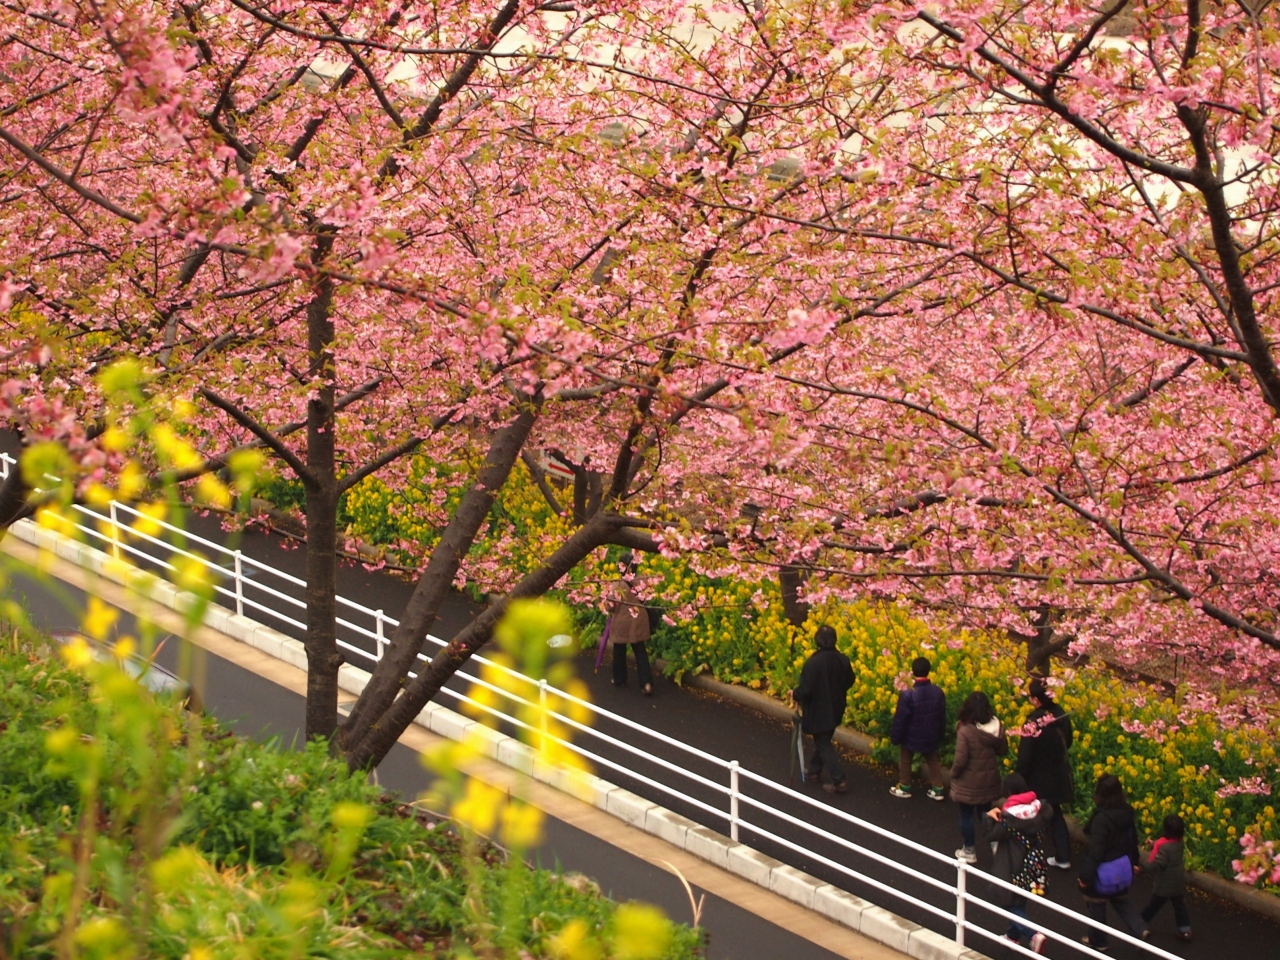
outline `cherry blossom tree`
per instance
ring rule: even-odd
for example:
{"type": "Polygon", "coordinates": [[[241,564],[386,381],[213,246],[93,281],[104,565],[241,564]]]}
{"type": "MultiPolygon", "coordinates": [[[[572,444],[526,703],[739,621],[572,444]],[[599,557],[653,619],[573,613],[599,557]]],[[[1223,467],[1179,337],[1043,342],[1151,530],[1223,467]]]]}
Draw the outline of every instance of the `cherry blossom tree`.
{"type": "MultiPolygon", "coordinates": [[[[44,393],[62,396],[86,437],[106,409],[90,375],[117,357],[142,355],[154,395],[197,399],[188,476],[221,465],[231,451],[257,447],[302,483],[306,496],[308,735],[336,736],[353,767],[375,764],[432,695],[488,637],[508,598],[542,593],[594,550],[611,542],[657,550],[652,531],[679,514],[682,473],[703,470],[728,442],[750,436],[751,398],[737,383],[738,370],[776,365],[828,329],[834,317],[778,338],[826,296],[822,271],[791,254],[793,230],[758,216],[802,182],[778,155],[799,148],[830,160],[836,148],[824,125],[845,87],[814,7],[705,13],[677,4],[330,5],[228,2],[171,7],[142,2],[7,10],[6,29],[18,39],[3,67],[15,86],[0,131],[8,155],[14,229],[5,240],[6,296],[22,307],[7,331],[14,357],[40,352],[37,362],[9,369],[15,421],[44,393]],[[455,501],[385,655],[347,722],[337,725],[334,627],[338,501],[346,489],[416,453],[459,466],[455,501]],[[573,533],[409,681],[423,642],[517,458],[570,436],[582,462],[606,467],[573,533]],[[719,211],[698,198],[729,195],[739,209],[719,211]]],[[[90,437],[84,463],[91,481],[111,467],[90,437]]]]}
{"type": "MultiPolygon", "coordinates": [[[[868,322],[840,325],[821,354],[802,353],[758,390],[802,386],[813,410],[811,446],[755,493],[759,511],[739,549],[754,560],[798,559],[808,566],[810,595],[871,592],[924,604],[955,622],[1000,626],[1030,639],[1041,657],[1068,644],[1137,665],[1184,657],[1200,690],[1239,687],[1273,700],[1280,677],[1280,638],[1277,634],[1275,420],[1279,383],[1272,341],[1276,269],[1276,38],[1265,4],[986,2],[927,7],[908,3],[848,4],[829,27],[848,50],[854,93],[840,133],[850,137],[845,175],[868,186],[855,194],[833,180],[813,184],[804,204],[771,212],[809,231],[816,245],[838,243],[858,268],[913,261],[934,273],[868,322]]],[[[795,407],[778,392],[772,405],[784,416],[795,407]]]]}
{"type": "MultiPolygon", "coordinates": [[[[316,4],[230,0],[169,6],[139,1],[6,8],[0,138],[5,153],[5,415],[33,437],[68,438],[91,478],[112,468],[95,371],[121,356],[142,356],[155,395],[196,399],[191,473],[220,466],[234,449],[263,449],[306,490],[310,734],[335,737],[354,767],[375,764],[440,686],[486,641],[508,598],[540,593],[605,544],[699,553],[708,572],[785,571],[793,602],[868,593],[914,601],[952,623],[993,625],[1035,637],[1042,655],[1066,643],[1139,664],[1172,652],[1193,663],[1198,684],[1275,685],[1273,454],[1277,385],[1268,318],[1273,292],[1273,39],[1261,10],[1183,3],[965,2],[933,7],[812,1],[699,7],[681,3],[316,4]],[[410,454],[459,467],[401,627],[349,719],[337,724],[334,622],[338,501],[373,474],[406,484],[410,454]],[[504,576],[470,552],[512,468],[549,449],[575,473],[571,531],[527,577],[504,576]],[[411,680],[407,675],[451,585],[475,575],[507,591],[411,680]]],[[[9,520],[31,505],[16,487],[0,496],[9,520]]]]}

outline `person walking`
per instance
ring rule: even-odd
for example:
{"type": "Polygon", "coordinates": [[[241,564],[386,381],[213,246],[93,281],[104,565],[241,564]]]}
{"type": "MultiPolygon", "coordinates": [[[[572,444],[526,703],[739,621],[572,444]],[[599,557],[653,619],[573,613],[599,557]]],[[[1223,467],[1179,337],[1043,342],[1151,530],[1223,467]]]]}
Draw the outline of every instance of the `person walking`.
{"type": "Polygon", "coordinates": [[[831,739],[843,719],[847,705],[847,695],[854,682],[854,675],[850,659],[836,649],[837,634],[833,627],[825,624],[818,627],[814,636],[816,650],[804,664],[798,685],[792,693],[792,700],[802,708],[801,730],[813,738],[814,756],[806,771],[806,778],[820,780],[824,770],[829,778],[822,786],[827,793],[847,793],[846,778],[831,739]]]}
{"type": "Polygon", "coordinates": [[[1023,729],[1015,768],[1039,798],[1053,805],[1054,815],[1050,828],[1053,844],[1053,855],[1048,860],[1049,865],[1063,870],[1072,868],[1070,838],[1063,807],[1074,803],[1074,785],[1068,752],[1073,740],[1073,727],[1064,709],[1055,702],[1044,680],[1036,676],[1030,682],[1028,696],[1033,708],[1023,729]]]}
{"type": "MultiPolygon", "coordinates": [[[[1003,802],[987,814],[993,822],[988,835],[994,846],[992,871],[994,876],[1036,896],[1044,896],[1047,882],[1047,861],[1044,848],[1044,834],[1052,816],[1052,807],[1037,797],[1019,774],[1005,776],[1002,786],[1003,802]]],[[[1036,954],[1042,953],[1047,939],[1044,934],[1016,920],[1010,920],[1005,937],[1012,942],[1025,945],[1036,954]]],[[[1003,908],[1025,920],[1027,916],[1027,897],[1005,891],[1003,908]]]]}
{"type": "Polygon", "coordinates": [[[976,828],[981,818],[1001,794],[1002,781],[999,758],[1008,752],[1008,742],[1000,721],[994,714],[989,698],[983,691],[974,691],[966,699],[959,712],[954,760],[951,769],[951,799],[957,806],[962,845],[955,855],[969,863],[976,863],[976,828]]]}
{"type": "Polygon", "coordinates": [[[1162,833],[1155,841],[1149,854],[1141,863],[1142,869],[1154,876],[1151,898],[1141,913],[1142,918],[1148,925],[1167,901],[1172,903],[1177,928],[1176,939],[1190,943],[1192,935],[1189,913],[1185,903],[1186,872],[1184,862],[1184,841],[1185,825],[1181,817],[1171,814],[1164,819],[1162,833]]]}
{"type": "Polygon", "coordinates": [[[1108,939],[1105,931],[1106,907],[1109,902],[1134,936],[1146,939],[1150,935],[1145,922],[1128,897],[1135,873],[1140,869],[1134,811],[1126,801],[1121,783],[1115,775],[1105,774],[1097,782],[1094,793],[1095,810],[1084,828],[1090,842],[1079,875],[1079,885],[1086,901],[1086,911],[1099,925],[1090,929],[1083,939],[1084,943],[1100,951],[1108,947],[1108,939]]]}
{"type": "Polygon", "coordinates": [[[635,592],[633,582],[636,566],[633,554],[628,551],[622,555],[622,573],[614,588],[614,600],[610,607],[609,636],[612,652],[613,686],[626,687],[628,678],[627,657],[628,646],[634,652],[641,691],[647,696],[652,694],[652,673],[646,647],[650,635],[648,611],[635,592]]]}
{"type": "Polygon", "coordinates": [[[946,695],[930,681],[931,664],[927,658],[919,657],[912,662],[913,686],[900,694],[894,716],[890,739],[893,745],[899,746],[899,783],[889,791],[896,797],[909,798],[912,794],[912,770],[914,755],[920,754],[927,768],[930,785],[927,795],[932,799],[940,801],[944,798],[942,774],[938,752],[944,736],[946,724],[946,695]]]}

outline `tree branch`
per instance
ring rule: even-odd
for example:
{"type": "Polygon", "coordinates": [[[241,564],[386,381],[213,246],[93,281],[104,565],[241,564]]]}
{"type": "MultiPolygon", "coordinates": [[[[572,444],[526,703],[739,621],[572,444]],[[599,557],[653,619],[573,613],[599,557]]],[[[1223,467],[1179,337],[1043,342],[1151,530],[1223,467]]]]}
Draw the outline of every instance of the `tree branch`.
{"type": "Polygon", "coordinates": [[[197,393],[211,404],[227,413],[232,419],[255,435],[261,443],[273,452],[290,467],[303,483],[312,486],[317,484],[317,478],[295,453],[286,446],[281,439],[233,403],[207,388],[201,388],[197,393]]]}
{"type": "Polygon", "coordinates": [[[548,505],[557,516],[564,516],[564,511],[546,478],[546,473],[538,464],[536,460],[528,450],[521,450],[521,460],[529,471],[548,505]]]}
{"type": "MultiPolygon", "coordinates": [[[[372,71],[365,60],[350,42],[344,39],[339,41],[343,49],[351,58],[355,66],[365,77],[376,98],[398,130],[404,130],[404,121],[399,112],[391,102],[382,86],[374,76],[372,71]]],[[[324,11],[320,11],[320,16],[335,34],[339,33],[339,29],[329,14],[324,11]]]]}
{"type": "Polygon", "coordinates": [[[423,441],[422,437],[414,436],[391,449],[353,473],[346,475],[339,484],[338,489],[340,493],[346,492],[364,479],[391,463],[416,449],[423,441]]]}
{"type": "MultiPolygon", "coordinates": [[[[1059,99],[1051,85],[1037,83],[1031,75],[1002,57],[983,42],[974,51],[977,56],[1001,70],[1032,94],[1048,109],[1071,125],[1087,138],[1114,156],[1150,172],[1159,174],[1175,181],[1191,184],[1195,182],[1195,172],[1187,168],[1155,159],[1121,143],[1073,111],[1059,99]]],[[[916,16],[953,41],[963,45],[967,40],[959,30],[924,10],[916,10],[916,16]]]]}
{"type": "MultiPolygon", "coordinates": [[[[487,27],[477,46],[449,77],[412,128],[405,130],[402,139],[405,146],[426,136],[434,127],[445,107],[466,85],[482,61],[492,50],[520,7],[520,0],[507,0],[487,27]]],[[[378,174],[379,181],[395,174],[400,167],[393,153],[387,158],[378,174]]]]}
{"type": "Polygon", "coordinates": [[[100,193],[81,183],[72,176],[50,162],[32,147],[4,127],[0,127],[0,140],[2,140],[50,176],[87,200],[134,224],[143,223],[142,217],[113,202],[100,193]]]}

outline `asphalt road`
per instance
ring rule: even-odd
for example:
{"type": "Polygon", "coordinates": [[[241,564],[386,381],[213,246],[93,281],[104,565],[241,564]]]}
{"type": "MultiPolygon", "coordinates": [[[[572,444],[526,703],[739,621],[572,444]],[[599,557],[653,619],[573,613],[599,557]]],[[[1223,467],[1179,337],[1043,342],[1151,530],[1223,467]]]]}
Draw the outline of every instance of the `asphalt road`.
{"type": "MultiPolygon", "coordinates": [[[[812,785],[795,785],[818,804],[808,804],[742,778],[743,794],[764,801],[814,828],[810,830],[762,814],[744,800],[740,816],[786,841],[804,846],[825,859],[874,877],[899,892],[952,911],[954,898],[841,846],[833,838],[842,837],[948,883],[954,883],[954,868],[912,852],[889,839],[852,826],[829,813],[830,808],[841,810],[949,856],[960,843],[953,805],[927,800],[920,791],[910,800],[893,799],[887,791],[896,777],[859,759],[847,756],[849,794],[832,798],[812,785]]],[[[658,679],[653,698],[642,697],[634,685],[619,690],[611,686],[607,662],[598,676],[592,673],[593,654],[585,653],[577,660],[579,675],[588,683],[595,703],[627,719],[754,772],[776,784],[789,782],[788,727],[732,702],[658,679]]],[[[720,832],[728,833],[727,800],[723,794],[656,765],[654,756],[713,782],[728,785],[726,770],[615,722],[600,718],[596,730],[640,749],[640,756],[593,736],[578,736],[578,742],[601,758],[596,773],[720,832]],[[633,773],[678,786],[686,794],[725,813],[711,813],[636,778],[633,773]]],[[[1169,909],[1154,921],[1153,944],[1190,960],[1221,957],[1223,943],[1261,957],[1280,955],[1280,925],[1224,902],[1189,891],[1195,943],[1176,943],[1169,909]]],[[[739,838],[768,854],[949,936],[954,925],[886,891],[875,889],[814,857],[798,852],[743,825],[739,838]]],[[[401,576],[343,564],[339,594],[394,616],[409,596],[412,586],[401,576]]],[[[270,535],[249,532],[237,543],[245,555],[301,577],[302,552],[270,535]]],[[[476,607],[458,595],[450,601],[432,632],[447,639],[469,620],[476,607]]],[[[224,702],[213,698],[220,714],[252,718],[265,709],[247,687],[236,687],[224,702]]],[[[1084,905],[1072,872],[1051,872],[1049,898],[1082,913],[1084,905]]],[[[1048,911],[1034,906],[1032,915],[1075,939],[1084,934],[1084,925],[1057,919],[1048,911]]],[[[189,529],[214,539],[223,537],[216,522],[193,517],[189,529]]],[[[971,908],[969,918],[1001,933],[1004,921],[971,908]]],[[[971,935],[970,944],[999,959],[1004,948],[971,935]]],[[[299,705],[291,722],[272,718],[275,730],[296,730],[302,714],[299,705]]],[[[1061,945],[1051,945],[1046,955],[1063,958],[1082,955],[1061,945]]],[[[1146,878],[1138,880],[1133,895],[1139,906],[1146,902],[1146,878]]],[[[1137,949],[1113,944],[1113,955],[1137,955],[1137,949]]],[[[373,645],[348,632],[347,639],[367,650],[373,645]]],[[[979,881],[969,887],[980,894],[994,892],[979,881]]],[[[464,691],[466,682],[458,679],[449,688],[464,691]]],[[[663,903],[678,916],[685,907],[663,903]]],[[[278,623],[272,625],[296,636],[301,634],[278,623]]],[[[733,956],[765,955],[754,949],[733,956]]],[[[399,775],[388,770],[388,783],[399,775]]]]}
{"type": "MultiPolygon", "coordinates": [[[[678,879],[665,871],[579,829],[549,817],[544,820],[544,842],[530,855],[536,864],[559,870],[580,872],[594,879],[606,894],[618,900],[641,900],[659,905],[675,920],[689,921],[689,901],[678,879]]],[[[286,746],[301,742],[304,713],[303,698],[218,657],[190,647],[184,653],[200,659],[206,708],[243,735],[266,739],[276,737],[286,746]]],[[[838,956],[729,902],[707,893],[701,923],[709,935],[709,957],[713,960],[772,960],[781,956],[793,960],[839,960],[838,956]]],[[[37,625],[49,631],[78,629],[84,596],[63,583],[53,587],[24,575],[11,580],[6,592],[21,599],[37,625]]],[[[429,789],[432,781],[413,750],[398,745],[378,769],[379,784],[406,797],[416,797],[429,789]]],[[[166,642],[157,659],[167,668],[176,671],[184,652],[178,642],[166,642]]],[[[136,630],[132,618],[123,614],[117,629],[128,633],[136,630]]]]}

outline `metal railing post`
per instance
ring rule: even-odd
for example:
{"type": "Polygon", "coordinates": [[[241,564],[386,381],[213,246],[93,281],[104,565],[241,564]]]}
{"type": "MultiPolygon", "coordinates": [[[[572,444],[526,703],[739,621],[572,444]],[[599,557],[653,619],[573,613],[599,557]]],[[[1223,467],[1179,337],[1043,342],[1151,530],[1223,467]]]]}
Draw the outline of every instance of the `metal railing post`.
{"type": "Polygon", "coordinates": [[[547,704],[548,698],[548,681],[544,678],[538,681],[539,695],[539,711],[540,739],[539,750],[545,752],[547,748],[548,724],[547,704]]]}
{"type": "Polygon", "coordinates": [[[966,899],[968,864],[963,860],[957,860],[956,914],[955,941],[959,946],[965,946],[966,899]]]}
{"type": "Polygon", "coordinates": [[[375,659],[380,661],[383,651],[383,646],[385,642],[384,631],[384,614],[381,608],[375,611],[375,632],[376,638],[375,659]]]}
{"type": "Polygon", "coordinates": [[[242,555],[241,551],[237,549],[234,553],[233,557],[234,561],[234,577],[236,608],[237,615],[243,616],[244,608],[244,601],[243,578],[242,555]]]}
{"type": "Polygon", "coordinates": [[[735,760],[729,763],[730,779],[730,838],[736,842],[739,838],[739,762],[735,760]]]}
{"type": "Polygon", "coordinates": [[[117,501],[113,499],[109,502],[109,514],[112,531],[111,539],[112,543],[111,556],[116,560],[121,560],[121,552],[119,544],[120,540],[120,530],[117,511],[117,501]]]}

